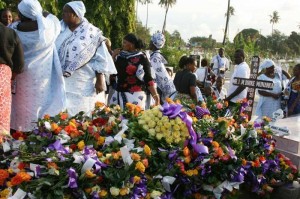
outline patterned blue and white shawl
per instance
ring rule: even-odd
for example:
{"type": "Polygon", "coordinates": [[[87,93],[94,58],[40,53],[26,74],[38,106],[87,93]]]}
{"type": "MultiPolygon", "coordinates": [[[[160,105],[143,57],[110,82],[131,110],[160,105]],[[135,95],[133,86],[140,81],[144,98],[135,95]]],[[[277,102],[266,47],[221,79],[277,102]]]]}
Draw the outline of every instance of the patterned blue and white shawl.
{"type": "MultiPolygon", "coordinates": [[[[84,18],[81,24],[73,31],[72,35],[64,40],[62,44],[58,50],[59,58],[62,65],[62,69],[65,76],[71,76],[73,72],[83,66],[91,60],[95,53],[97,49],[106,38],[102,35],[102,31],[90,23],[84,18]]],[[[69,28],[62,21],[62,31],[64,31],[64,28],[69,28]]]]}

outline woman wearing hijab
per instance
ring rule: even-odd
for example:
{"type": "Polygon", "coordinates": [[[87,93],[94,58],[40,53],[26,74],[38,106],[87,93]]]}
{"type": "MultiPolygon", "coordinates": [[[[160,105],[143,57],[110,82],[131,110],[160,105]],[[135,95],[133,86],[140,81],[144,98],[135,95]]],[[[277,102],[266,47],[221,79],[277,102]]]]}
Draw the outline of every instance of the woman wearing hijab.
{"type": "Polygon", "coordinates": [[[144,45],[142,41],[135,36],[135,35],[130,33],[123,38],[123,45],[122,49],[117,49],[114,51],[113,56],[115,59],[115,64],[118,72],[117,77],[117,85],[116,90],[113,95],[110,101],[110,104],[118,104],[124,108],[128,102],[138,105],[143,109],[147,108],[146,107],[146,92],[148,88],[152,96],[155,101],[155,105],[158,105],[160,102],[151,73],[150,64],[145,54],[139,51],[139,49],[142,49],[144,45]]]}
{"type": "Polygon", "coordinates": [[[65,109],[65,97],[63,85],[64,85],[62,73],[54,43],[60,28],[59,20],[52,15],[44,17],[42,13],[42,8],[40,4],[37,0],[22,0],[18,5],[20,21],[12,24],[11,26],[17,33],[23,45],[24,50],[25,64],[24,71],[16,77],[16,81],[15,94],[13,95],[12,102],[11,129],[25,131],[31,131],[36,125],[37,120],[46,114],[53,116],[65,109]]]}
{"type": "Polygon", "coordinates": [[[275,75],[275,65],[273,61],[271,60],[267,60],[263,62],[263,63],[260,67],[261,70],[265,70],[264,74],[259,75],[257,79],[259,80],[272,81],[274,85],[272,90],[267,90],[269,91],[263,90],[258,90],[259,96],[259,100],[256,109],[256,114],[259,118],[263,118],[261,117],[266,116],[272,118],[273,116],[273,112],[274,112],[281,108],[282,83],[281,80],[278,75],[275,75]]]}
{"type": "Polygon", "coordinates": [[[105,102],[105,95],[104,91],[106,86],[104,75],[116,74],[116,70],[111,56],[105,44],[105,38],[100,30],[87,21],[84,15],[86,12],[86,8],[82,1],[73,1],[66,4],[63,8],[62,30],[56,41],[56,46],[58,50],[59,58],[62,66],[63,74],[65,78],[67,103],[67,110],[69,114],[74,115],[81,111],[88,112],[92,110],[96,101],[100,101],[105,102]],[[102,96],[96,95],[101,92],[102,96]]]}
{"type": "Polygon", "coordinates": [[[0,23],[0,36],[1,40],[0,45],[0,100],[0,142],[1,144],[1,137],[4,135],[9,135],[10,127],[11,103],[11,79],[13,79],[12,74],[17,74],[22,72],[24,65],[24,58],[22,45],[18,36],[13,30],[0,23]]]}
{"type": "Polygon", "coordinates": [[[153,77],[157,85],[158,89],[158,91],[160,91],[162,103],[166,98],[170,97],[172,98],[176,92],[176,88],[175,87],[172,79],[169,75],[164,65],[168,63],[167,62],[160,52],[160,49],[164,46],[165,42],[165,38],[163,34],[159,32],[157,32],[152,35],[150,43],[150,49],[152,52],[150,56],[150,60],[152,72],[154,77],[153,77]]]}

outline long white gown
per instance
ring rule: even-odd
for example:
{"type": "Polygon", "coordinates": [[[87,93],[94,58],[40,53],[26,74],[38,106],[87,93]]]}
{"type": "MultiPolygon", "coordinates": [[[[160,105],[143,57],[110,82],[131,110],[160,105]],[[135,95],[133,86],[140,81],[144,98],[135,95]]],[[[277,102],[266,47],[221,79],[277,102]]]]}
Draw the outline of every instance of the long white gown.
{"type": "Polygon", "coordinates": [[[12,103],[11,126],[12,129],[23,131],[31,131],[36,125],[37,120],[47,114],[54,116],[65,109],[65,99],[64,82],[61,67],[55,45],[55,41],[60,30],[60,24],[57,18],[50,14],[45,21],[47,24],[47,29],[45,33],[47,40],[43,42],[39,40],[39,31],[25,32],[20,31],[13,27],[17,33],[23,45],[25,61],[25,67],[23,73],[16,76],[16,93],[12,97],[12,103]]]}

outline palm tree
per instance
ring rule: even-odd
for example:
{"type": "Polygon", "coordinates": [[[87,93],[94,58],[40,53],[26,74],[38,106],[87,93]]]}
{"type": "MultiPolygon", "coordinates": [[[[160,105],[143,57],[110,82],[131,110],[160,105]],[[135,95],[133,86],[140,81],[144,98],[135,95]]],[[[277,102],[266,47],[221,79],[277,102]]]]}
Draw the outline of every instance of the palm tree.
{"type": "Polygon", "coordinates": [[[146,26],[145,24],[147,30],[148,20],[148,12],[149,14],[148,9],[149,3],[152,3],[152,0],[136,0],[136,19],[138,15],[138,3],[140,2],[142,4],[147,4],[147,8],[146,19],[146,26]]]}
{"type": "Polygon", "coordinates": [[[162,33],[166,32],[165,31],[166,25],[166,21],[167,15],[169,8],[176,4],[176,0],[160,0],[159,3],[159,5],[163,6],[163,8],[164,6],[166,10],[165,15],[164,22],[162,30],[162,33]]]}
{"type": "MultiPolygon", "coordinates": [[[[230,17],[233,16],[234,16],[235,12],[235,11],[234,7],[230,6],[229,9],[229,18],[227,26],[227,33],[226,34],[228,38],[229,36],[229,25],[230,17]]],[[[227,17],[227,11],[225,14],[225,17],[227,17]]]]}
{"type": "Polygon", "coordinates": [[[230,0],[228,0],[227,12],[226,17],[226,22],[224,34],[223,43],[221,44],[225,45],[225,43],[227,35],[227,31],[229,22],[230,14],[230,6],[231,8],[230,4],[230,0]]]}
{"type": "Polygon", "coordinates": [[[150,3],[152,3],[152,0],[139,0],[142,4],[146,4],[147,8],[146,17],[146,23],[145,26],[147,30],[148,21],[148,17],[149,11],[148,12],[149,4],[150,3]]]}
{"type": "Polygon", "coordinates": [[[274,24],[277,24],[278,23],[280,18],[278,12],[277,11],[273,11],[272,15],[269,15],[271,19],[270,18],[270,22],[272,25],[272,36],[273,34],[273,28],[274,24]]]}

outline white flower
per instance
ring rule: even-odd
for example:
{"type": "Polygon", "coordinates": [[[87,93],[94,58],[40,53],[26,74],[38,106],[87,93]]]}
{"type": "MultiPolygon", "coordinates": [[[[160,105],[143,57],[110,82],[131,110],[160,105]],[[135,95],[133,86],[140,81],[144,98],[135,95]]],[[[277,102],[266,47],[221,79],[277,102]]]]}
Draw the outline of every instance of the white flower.
{"type": "Polygon", "coordinates": [[[111,195],[114,196],[118,196],[120,191],[120,189],[115,187],[111,187],[110,190],[111,195]]]}

